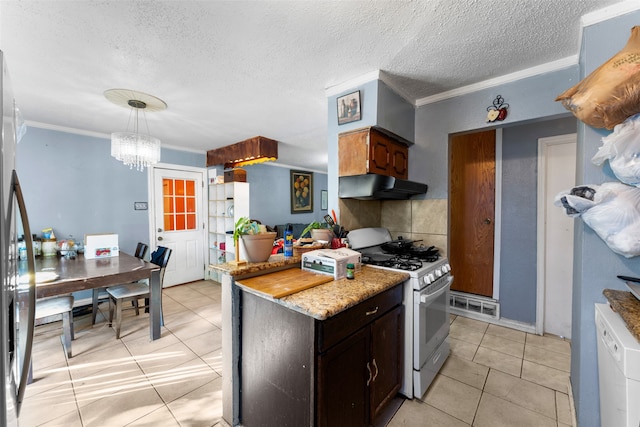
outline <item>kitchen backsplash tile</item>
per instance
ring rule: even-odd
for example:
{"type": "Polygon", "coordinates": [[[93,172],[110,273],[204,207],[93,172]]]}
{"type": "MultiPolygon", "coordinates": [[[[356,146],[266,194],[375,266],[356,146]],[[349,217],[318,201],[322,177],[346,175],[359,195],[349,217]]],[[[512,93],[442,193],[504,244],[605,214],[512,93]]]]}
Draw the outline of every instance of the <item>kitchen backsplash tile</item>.
{"type": "Polygon", "coordinates": [[[412,201],[412,227],[411,231],[415,233],[421,233],[438,234],[447,235],[447,199],[438,199],[436,200],[416,200],[412,201]]]}
{"type": "Polygon", "coordinates": [[[421,244],[428,246],[436,246],[442,255],[447,255],[448,205],[447,199],[366,201],[353,199],[339,199],[340,216],[339,220],[346,230],[351,230],[366,227],[385,227],[391,232],[392,238],[397,239],[399,235],[406,239],[422,240],[421,244]]]}
{"type": "Polygon", "coordinates": [[[412,215],[412,208],[411,206],[413,202],[410,200],[402,200],[398,201],[383,201],[381,204],[381,226],[391,230],[404,231],[411,231],[412,215]]]}
{"type": "Polygon", "coordinates": [[[380,206],[381,202],[376,200],[339,199],[339,206],[340,212],[339,223],[347,230],[352,230],[367,227],[380,227],[381,221],[381,210],[380,206]]]}

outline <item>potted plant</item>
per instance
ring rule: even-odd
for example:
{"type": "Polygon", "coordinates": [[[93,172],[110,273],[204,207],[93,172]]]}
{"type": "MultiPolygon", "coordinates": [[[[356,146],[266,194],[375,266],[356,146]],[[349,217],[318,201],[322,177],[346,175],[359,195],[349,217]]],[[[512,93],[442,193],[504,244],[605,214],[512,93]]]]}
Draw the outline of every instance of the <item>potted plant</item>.
{"type": "Polygon", "coordinates": [[[268,260],[272,252],[273,246],[277,232],[268,232],[255,221],[250,220],[248,217],[240,217],[235,225],[233,235],[236,252],[236,262],[239,263],[239,241],[241,241],[243,246],[246,259],[250,262],[264,262],[268,260]]]}
{"type": "Polygon", "coordinates": [[[303,231],[300,236],[302,239],[308,232],[312,238],[317,241],[319,240],[330,241],[333,236],[333,232],[330,228],[329,224],[316,221],[309,224],[303,231]]]}

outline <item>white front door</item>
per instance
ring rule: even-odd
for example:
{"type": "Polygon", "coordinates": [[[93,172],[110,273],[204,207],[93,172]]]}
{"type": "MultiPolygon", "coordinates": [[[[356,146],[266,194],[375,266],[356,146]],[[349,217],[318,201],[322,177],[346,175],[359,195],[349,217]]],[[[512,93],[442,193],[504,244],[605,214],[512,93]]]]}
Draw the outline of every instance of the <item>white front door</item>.
{"type": "Polygon", "coordinates": [[[152,222],[152,250],[159,246],[164,246],[173,250],[165,274],[163,283],[164,287],[180,284],[203,279],[205,270],[204,253],[205,231],[205,216],[203,186],[205,179],[205,170],[173,169],[169,166],[153,167],[152,182],[154,201],[154,210],[152,222]]]}
{"type": "Polygon", "coordinates": [[[559,192],[568,190],[575,186],[576,164],[576,134],[539,139],[538,200],[538,304],[536,328],[538,333],[548,333],[571,339],[572,309],[574,219],[565,215],[564,209],[554,206],[553,202],[559,192]]]}

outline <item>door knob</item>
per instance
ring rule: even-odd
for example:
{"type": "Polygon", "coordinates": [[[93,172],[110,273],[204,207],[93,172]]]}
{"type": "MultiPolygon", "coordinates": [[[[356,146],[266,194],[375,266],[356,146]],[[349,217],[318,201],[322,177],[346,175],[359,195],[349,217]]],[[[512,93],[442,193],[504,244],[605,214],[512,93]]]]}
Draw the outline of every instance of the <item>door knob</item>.
{"type": "Polygon", "coordinates": [[[490,218],[486,218],[483,222],[488,225],[492,223],[490,222],[492,222],[490,218]]]}
{"type": "Polygon", "coordinates": [[[162,241],[163,239],[160,235],[157,239],[158,241],[162,241]]]}

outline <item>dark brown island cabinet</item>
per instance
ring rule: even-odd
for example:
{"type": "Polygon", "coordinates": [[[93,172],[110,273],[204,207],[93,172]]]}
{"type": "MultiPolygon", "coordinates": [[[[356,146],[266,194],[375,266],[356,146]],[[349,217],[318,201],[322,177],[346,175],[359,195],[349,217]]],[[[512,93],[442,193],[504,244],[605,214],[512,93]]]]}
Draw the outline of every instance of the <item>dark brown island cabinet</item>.
{"type": "Polygon", "coordinates": [[[404,179],[408,178],[408,148],[412,143],[405,139],[382,128],[373,126],[345,132],[339,135],[338,146],[339,159],[338,176],[348,176],[372,173],[404,179]]]}
{"type": "Polygon", "coordinates": [[[294,427],[307,426],[354,427],[372,425],[388,403],[395,397],[401,386],[403,363],[403,327],[402,285],[398,285],[372,297],[326,320],[319,320],[269,300],[245,291],[241,292],[240,422],[245,427],[262,426],[294,427]]]}

